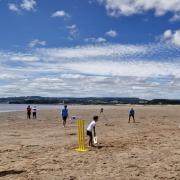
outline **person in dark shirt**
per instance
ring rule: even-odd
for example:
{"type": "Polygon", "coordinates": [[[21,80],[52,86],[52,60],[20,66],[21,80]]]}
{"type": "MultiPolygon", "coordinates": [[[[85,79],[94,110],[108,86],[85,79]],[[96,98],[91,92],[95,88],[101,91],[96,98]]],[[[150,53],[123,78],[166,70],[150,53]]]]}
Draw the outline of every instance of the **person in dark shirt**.
{"type": "Polygon", "coordinates": [[[27,110],[27,119],[31,119],[31,109],[30,105],[28,105],[27,110]]]}
{"type": "Polygon", "coordinates": [[[131,116],[133,119],[133,123],[135,123],[135,112],[133,108],[131,108],[129,112],[129,119],[128,123],[130,123],[131,116]]]}
{"type": "Polygon", "coordinates": [[[68,110],[67,105],[64,105],[64,107],[61,112],[62,117],[63,121],[63,125],[65,128],[67,117],[68,119],[68,110]]]}

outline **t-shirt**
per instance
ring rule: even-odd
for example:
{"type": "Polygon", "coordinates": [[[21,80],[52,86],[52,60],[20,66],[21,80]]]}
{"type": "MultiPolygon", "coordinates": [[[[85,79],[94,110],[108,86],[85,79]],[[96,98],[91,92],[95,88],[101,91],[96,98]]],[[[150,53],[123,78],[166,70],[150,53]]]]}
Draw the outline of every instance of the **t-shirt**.
{"type": "Polygon", "coordinates": [[[33,112],[35,113],[37,109],[35,108],[33,108],[33,112]]]}
{"type": "Polygon", "coordinates": [[[27,107],[27,112],[30,113],[31,112],[31,108],[29,107],[27,107]]]}
{"type": "Polygon", "coordinates": [[[135,114],[133,109],[132,108],[129,112],[129,115],[134,115],[135,114]]]}
{"type": "Polygon", "coordinates": [[[67,117],[68,115],[68,109],[67,108],[65,109],[66,108],[62,109],[62,117],[67,117]]]}
{"type": "Polygon", "coordinates": [[[92,132],[93,128],[96,126],[96,122],[94,120],[88,125],[87,130],[88,131],[92,132]]]}

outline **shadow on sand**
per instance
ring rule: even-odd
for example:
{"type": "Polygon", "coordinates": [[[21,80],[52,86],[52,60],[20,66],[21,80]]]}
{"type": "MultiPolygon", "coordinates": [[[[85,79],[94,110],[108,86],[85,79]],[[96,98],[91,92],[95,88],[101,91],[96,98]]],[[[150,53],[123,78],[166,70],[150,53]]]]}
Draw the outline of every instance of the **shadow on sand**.
{"type": "Polygon", "coordinates": [[[104,148],[108,148],[117,147],[113,145],[97,145],[92,148],[95,148],[100,149],[104,148]]]}
{"type": "Polygon", "coordinates": [[[12,170],[8,170],[6,171],[0,171],[0,177],[3,177],[7,175],[13,175],[20,174],[26,171],[22,170],[20,171],[12,170]]]}

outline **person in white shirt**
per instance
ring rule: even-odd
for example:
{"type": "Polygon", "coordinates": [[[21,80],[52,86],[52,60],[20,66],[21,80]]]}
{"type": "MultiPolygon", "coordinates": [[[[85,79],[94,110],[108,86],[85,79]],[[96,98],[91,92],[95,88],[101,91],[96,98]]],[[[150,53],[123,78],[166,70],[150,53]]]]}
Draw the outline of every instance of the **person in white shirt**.
{"type": "Polygon", "coordinates": [[[96,123],[98,120],[98,116],[94,116],[93,118],[93,122],[92,120],[91,123],[88,125],[87,130],[87,134],[89,137],[89,146],[94,146],[93,141],[93,133],[92,133],[94,130],[94,136],[96,136],[96,132],[95,129],[96,123]]]}
{"type": "Polygon", "coordinates": [[[36,114],[37,110],[35,105],[33,108],[33,119],[36,119],[36,114]]]}

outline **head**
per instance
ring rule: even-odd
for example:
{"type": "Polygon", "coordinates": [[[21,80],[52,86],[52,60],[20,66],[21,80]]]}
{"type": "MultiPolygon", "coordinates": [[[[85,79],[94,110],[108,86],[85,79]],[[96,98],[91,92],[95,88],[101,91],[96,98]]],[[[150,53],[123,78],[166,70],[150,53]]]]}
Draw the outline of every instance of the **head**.
{"type": "Polygon", "coordinates": [[[96,123],[98,120],[98,116],[95,115],[93,118],[93,119],[96,123]]]}
{"type": "Polygon", "coordinates": [[[65,110],[67,107],[67,105],[64,105],[65,110]]]}

